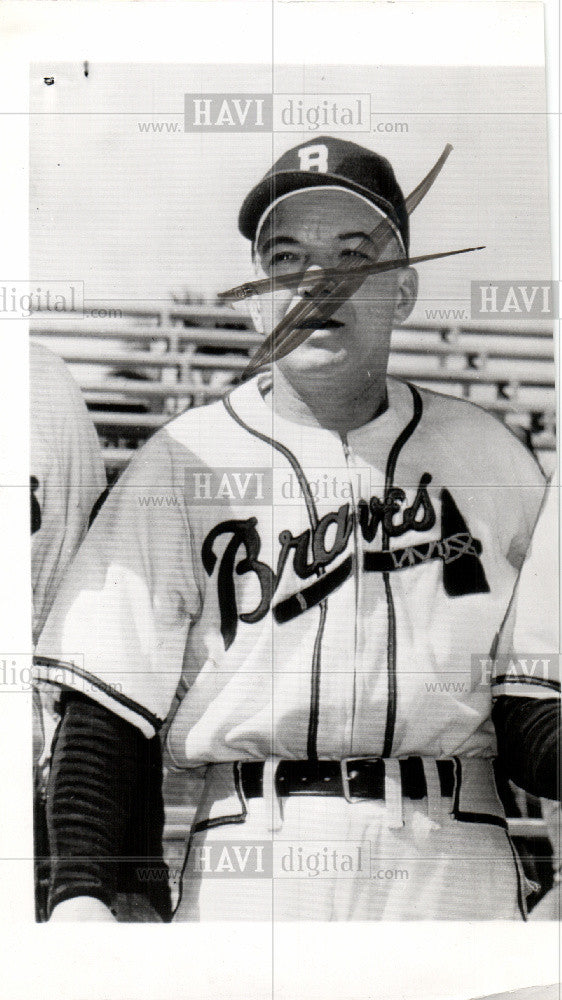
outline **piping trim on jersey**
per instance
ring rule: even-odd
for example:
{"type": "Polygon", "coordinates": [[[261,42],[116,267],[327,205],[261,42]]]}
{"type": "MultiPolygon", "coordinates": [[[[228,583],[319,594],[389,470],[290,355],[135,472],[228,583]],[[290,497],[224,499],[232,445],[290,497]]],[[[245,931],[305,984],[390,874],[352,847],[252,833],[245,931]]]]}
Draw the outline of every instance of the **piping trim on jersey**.
{"type": "MultiPolygon", "coordinates": [[[[355,496],[351,475],[350,463],[351,453],[347,434],[340,435],[347,467],[349,471],[352,503],[352,523],[355,553],[356,557],[352,565],[354,578],[354,638],[353,661],[353,679],[351,709],[351,721],[349,729],[348,755],[353,754],[353,744],[355,732],[355,722],[357,706],[357,677],[358,641],[360,597],[362,590],[362,581],[360,561],[360,554],[362,550],[358,514],[358,500],[355,496]]],[[[385,391],[383,403],[378,408],[373,418],[380,416],[388,409],[388,392],[385,384],[385,391]]]]}
{"type": "Polygon", "coordinates": [[[233,763],[233,777],[235,790],[239,800],[242,812],[234,814],[228,814],[198,821],[193,824],[192,832],[196,833],[219,827],[222,825],[242,823],[246,820],[247,814],[247,806],[241,783],[240,774],[240,766],[241,762],[238,761],[233,763]]]}
{"type": "Polygon", "coordinates": [[[528,916],[526,902],[523,886],[523,874],[521,870],[521,863],[515,847],[506,824],[505,832],[512,855],[517,877],[518,895],[518,903],[522,918],[526,923],[528,916]]]}
{"type": "Polygon", "coordinates": [[[239,769],[239,762],[235,762],[233,766],[233,772],[235,789],[239,799],[242,811],[237,814],[229,814],[225,816],[202,820],[197,823],[192,824],[186,845],[186,849],[179,880],[178,897],[176,904],[172,912],[171,920],[173,920],[180,906],[183,896],[183,885],[185,872],[194,837],[198,833],[223,825],[244,823],[247,816],[247,809],[241,788],[239,769]]]}
{"type": "Polygon", "coordinates": [[[507,831],[507,821],[501,818],[488,813],[482,813],[466,811],[457,811],[454,815],[455,821],[469,823],[491,825],[499,827],[507,831]]]}
{"type": "Polygon", "coordinates": [[[459,756],[454,757],[455,766],[456,788],[453,803],[453,816],[455,820],[463,822],[482,823],[501,827],[505,832],[512,855],[516,873],[517,885],[518,906],[523,920],[527,922],[527,911],[523,889],[522,874],[517,853],[510,835],[507,821],[494,815],[459,811],[459,804],[462,779],[462,765],[459,756]]]}
{"type": "Polygon", "coordinates": [[[318,525],[318,516],[315,503],[306,477],[297,459],[289,448],[273,438],[250,426],[233,410],[229,395],[223,398],[223,403],[230,416],[247,431],[278,450],[290,463],[297,477],[306,505],[311,526],[314,530],[318,525]]]}
{"type": "MultiPolygon", "coordinates": [[[[122,693],[116,691],[112,686],[107,684],[92,674],[68,662],[42,656],[36,656],[33,663],[38,667],[44,667],[48,670],[59,668],[64,670],[87,682],[104,694],[135,714],[141,717],[151,725],[157,734],[164,722],[143,706],[122,693]]],[[[38,682],[56,684],[60,687],[71,687],[52,678],[38,676],[38,682]]]]}
{"type": "Polygon", "coordinates": [[[507,820],[503,817],[490,813],[486,813],[460,809],[460,795],[462,783],[462,766],[460,758],[456,756],[453,758],[455,766],[455,790],[453,799],[452,814],[455,820],[462,822],[484,824],[498,826],[507,831],[508,827],[507,820]]]}
{"type": "Polygon", "coordinates": [[[311,676],[311,698],[307,744],[307,754],[309,759],[318,760],[317,741],[319,717],[319,711],[321,660],[321,646],[327,614],[327,599],[320,602],[320,617],[314,646],[311,676]]]}
{"type": "Polygon", "coordinates": [[[554,680],[525,675],[500,675],[493,679],[493,686],[498,686],[508,684],[526,684],[549,688],[556,692],[560,692],[561,688],[560,682],[554,680]]]}
{"type": "MultiPolygon", "coordinates": [[[[391,757],[395,729],[397,705],[396,648],[396,615],[389,573],[385,571],[383,577],[387,605],[388,623],[387,656],[388,694],[386,723],[382,757],[391,757]]],[[[388,457],[385,475],[385,498],[392,487],[398,458],[401,450],[412,435],[420,422],[423,410],[422,398],[416,388],[407,382],[413,397],[413,414],[409,422],[396,439],[391,449],[388,457]]],[[[388,532],[383,527],[382,538],[382,552],[388,552],[390,548],[390,540],[388,532]]]]}
{"type": "MultiPolygon", "coordinates": [[[[307,739],[307,754],[310,760],[318,760],[317,740],[319,709],[321,661],[321,647],[327,612],[327,599],[323,599],[320,603],[320,614],[312,661],[311,674],[309,721],[307,739]]],[[[288,460],[295,473],[305,500],[311,528],[315,530],[318,525],[318,516],[315,502],[303,470],[294,454],[282,443],[250,426],[233,409],[229,394],[223,398],[223,403],[229,415],[244,429],[248,432],[277,450],[288,460]]],[[[319,566],[316,571],[319,577],[323,576],[325,567],[319,566]]]]}

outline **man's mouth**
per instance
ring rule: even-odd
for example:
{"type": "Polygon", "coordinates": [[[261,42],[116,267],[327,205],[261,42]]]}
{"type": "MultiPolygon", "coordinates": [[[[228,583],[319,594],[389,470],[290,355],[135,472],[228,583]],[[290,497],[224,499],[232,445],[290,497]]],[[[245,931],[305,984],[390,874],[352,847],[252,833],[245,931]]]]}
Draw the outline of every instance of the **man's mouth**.
{"type": "Polygon", "coordinates": [[[321,330],[328,329],[335,329],[342,328],[345,324],[333,318],[323,319],[319,317],[316,319],[307,319],[297,326],[300,329],[321,330]]]}

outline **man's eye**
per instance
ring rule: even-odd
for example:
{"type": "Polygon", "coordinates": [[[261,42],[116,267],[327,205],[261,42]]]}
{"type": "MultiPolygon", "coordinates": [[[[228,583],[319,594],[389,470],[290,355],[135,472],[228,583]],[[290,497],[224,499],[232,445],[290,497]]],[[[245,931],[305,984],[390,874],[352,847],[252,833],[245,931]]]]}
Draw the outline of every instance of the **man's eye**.
{"type": "Polygon", "coordinates": [[[273,265],[288,262],[293,262],[297,260],[297,255],[289,251],[279,251],[272,256],[270,262],[270,266],[273,265]]]}
{"type": "Polygon", "coordinates": [[[286,250],[284,251],[278,251],[272,254],[270,258],[265,262],[262,265],[266,274],[270,276],[275,276],[279,277],[299,271],[303,268],[302,257],[297,253],[286,250]]]}

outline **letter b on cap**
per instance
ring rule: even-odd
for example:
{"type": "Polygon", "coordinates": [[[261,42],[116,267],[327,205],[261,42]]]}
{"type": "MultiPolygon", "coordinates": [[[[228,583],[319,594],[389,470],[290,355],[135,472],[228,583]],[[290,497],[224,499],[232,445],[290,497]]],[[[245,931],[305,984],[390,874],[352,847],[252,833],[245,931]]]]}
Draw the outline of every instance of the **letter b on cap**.
{"type": "Polygon", "coordinates": [[[304,171],[325,173],[328,172],[328,148],[323,144],[318,144],[305,147],[298,150],[300,169],[304,171]]]}

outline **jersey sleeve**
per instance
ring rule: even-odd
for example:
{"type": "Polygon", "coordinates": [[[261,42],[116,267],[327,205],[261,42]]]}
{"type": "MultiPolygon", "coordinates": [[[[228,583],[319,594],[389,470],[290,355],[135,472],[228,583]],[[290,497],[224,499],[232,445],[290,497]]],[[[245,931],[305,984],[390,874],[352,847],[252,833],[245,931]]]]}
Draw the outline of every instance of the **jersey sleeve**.
{"type": "Polygon", "coordinates": [[[182,493],[180,469],[175,469],[164,431],[160,432],[137,453],[99,512],[64,581],[36,649],[36,677],[43,684],[79,690],[135,725],[149,738],[157,732],[170,709],[182,671],[186,642],[191,622],[200,613],[201,601],[188,518],[182,493]]]}
{"type": "Polygon", "coordinates": [[[527,554],[519,574],[510,604],[496,643],[492,681],[492,696],[511,695],[522,697],[549,698],[560,697],[559,643],[559,487],[551,483],[546,490],[527,554]]]}
{"type": "Polygon", "coordinates": [[[30,429],[31,570],[33,597],[33,637],[36,641],[46,619],[63,576],[87,530],[91,509],[107,483],[100,444],[80,390],[62,360],[38,345],[32,343],[30,358],[30,429]]]}
{"type": "Polygon", "coordinates": [[[497,455],[500,468],[500,481],[506,490],[501,500],[503,509],[498,512],[500,520],[510,525],[511,535],[509,540],[508,559],[517,571],[520,570],[526,557],[545,493],[546,482],[545,477],[537,462],[531,453],[510,430],[502,426],[502,437],[497,443],[497,455]]]}

